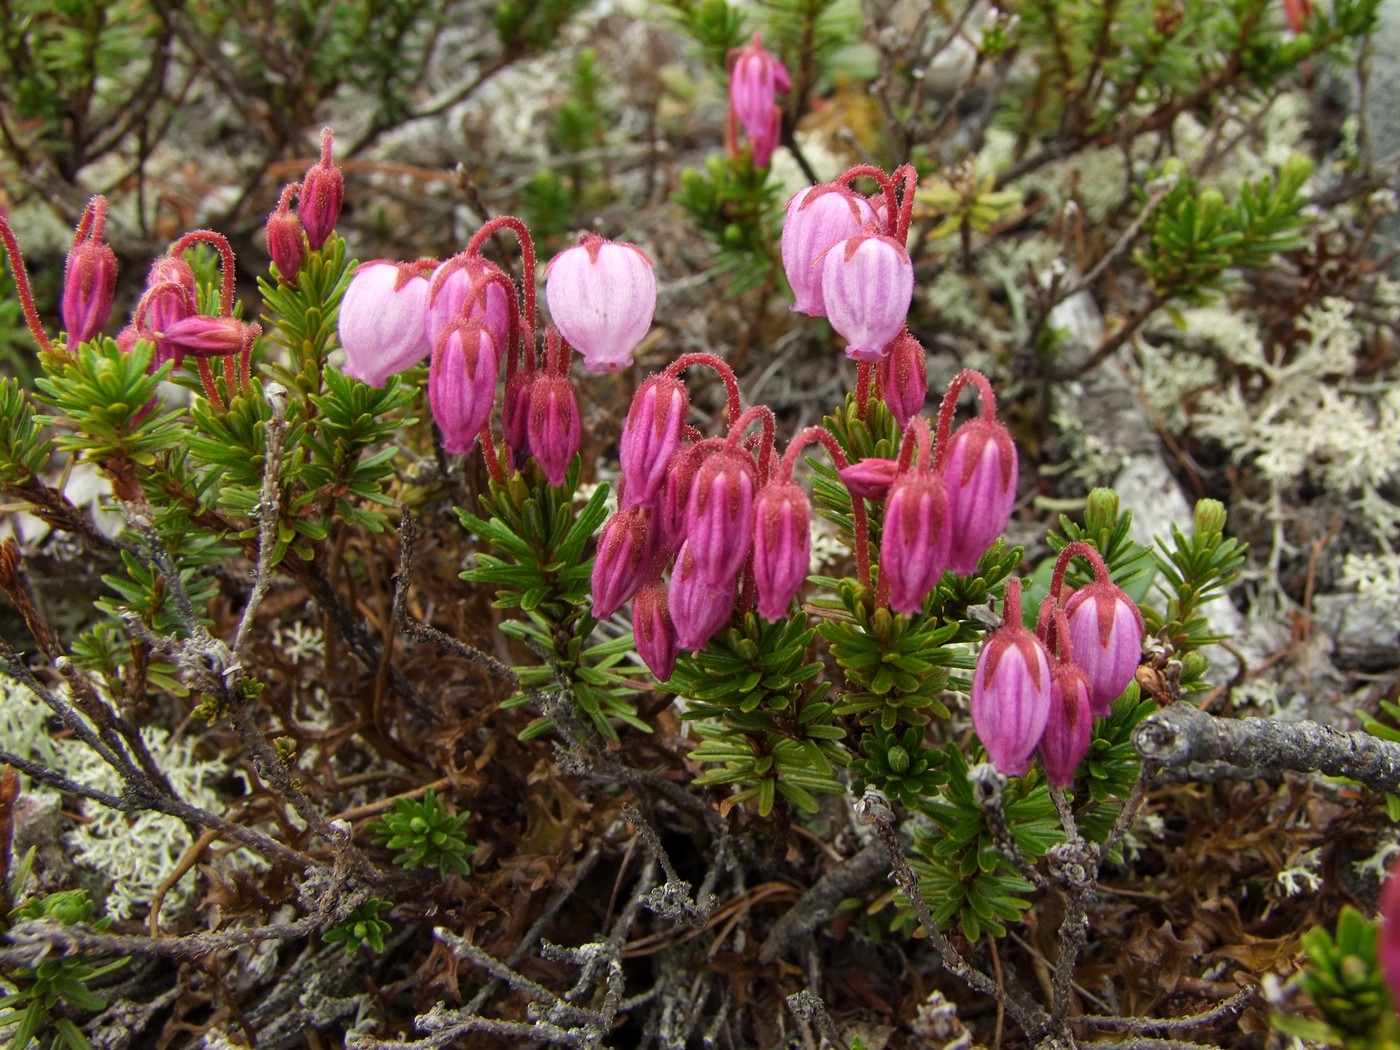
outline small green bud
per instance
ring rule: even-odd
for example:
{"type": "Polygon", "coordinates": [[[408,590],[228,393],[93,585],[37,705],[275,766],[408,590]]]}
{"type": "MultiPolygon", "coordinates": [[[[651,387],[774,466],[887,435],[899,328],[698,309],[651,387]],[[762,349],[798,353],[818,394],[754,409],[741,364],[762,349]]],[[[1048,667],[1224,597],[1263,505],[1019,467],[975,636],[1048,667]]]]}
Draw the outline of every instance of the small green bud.
{"type": "Polygon", "coordinates": [[[910,764],[910,757],[908,753],[902,746],[895,744],[890,747],[886,756],[889,767],[893,772],[902,774],[908,771],[910,764]]]}
{"type": "Polygon", "coordinates": [[[1193,519],[1193,534],[1198,539],[1221,535],[1226,519],[1226,512],[1222,503],[1213,499],[1203,499],[1198,501],[1195,507],[1193,519]]]}
{"type": "Polygon", "coordinates": [[[1091,491],[1086,500],[1085,513],[1085,530],[1091,535],[1095,535],[1104,530],[1111,530],[1117,522],[1119,511],[1119,498],[1112,488],[1100,487],[1091,491]]]}

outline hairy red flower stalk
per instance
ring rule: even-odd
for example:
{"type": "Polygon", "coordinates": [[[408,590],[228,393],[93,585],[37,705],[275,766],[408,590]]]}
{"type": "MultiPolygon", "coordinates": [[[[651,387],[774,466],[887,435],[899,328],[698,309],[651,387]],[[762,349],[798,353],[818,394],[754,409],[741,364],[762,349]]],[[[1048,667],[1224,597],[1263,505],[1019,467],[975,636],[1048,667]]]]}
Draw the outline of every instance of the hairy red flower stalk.
{"type": "Polygon", "coordinates": [[[890,221],[890,234],[901,243],[906,243],[911,222],[914,197],[918,182],[917,170],[911,164],[904,164],[895,170],[891,179],[892,184],[902,179],[903,184],[897,217],[891,212],[890,221]]]}
{"type": "Polygon", "coordinates": [[[479,436],[483,458],[489,475],[492,481],[499,486],[505,484],[506,479],[500,464],[499,458],[489,420],[482,427],[479,436]]]}
{"type": "Polygon", "coordinates": [[[860,420],[868,424],[869,420],[869,409],[871,390],[876,371],[876,365],[870,361],[861,360],[858,365],[856,392],[856,400],[860,420]]]}
{"type": "Polygon", "coordinates": [[[533,241],[526,224],[520,219],[513,216],[499,216],[484,224],[470,240],[465,250],[469,253],[479,253],[483,243],[500,229],[508,229],[515,235],[520,246],[522,259],[522,285],[524,296],[524,325],[527,332],[533,334],[536,322],[536,259],[533,241]]]}
{"type": "Polygon", "coordinates": [[[737,448],[744,432],[754,419],[760,420],[762,427],[761,443],[755,457],[758,468],[758,480],[760,485],[765,484],[769,476],[775,437],[775,415],[771,409],[763,405],[749,407],[731,425],[727,438],[727,447],[737,448]]]}
{"type": "Polygon", "coordinates": [[[0,209],[0,239],[3,243],[10,261],[20,302],[29,328],[41,350],[46,353],[53,353],[54,349],[53,344],[44,329],[35,306],[24,259],[16,238],[2,209],[0,209]]]}
{"type": "Polygon", "coordinates": [[[197,359],[199,373],[206,397],[221,412],[225,411],[227,407],[218,392],[214,375],[210,366],[208,358],[201,357],[197,359]]]}
{"type": "Polygon", "coordinates": [[[221,301],[220,307],[222,316],[231,316],[235,289],[235,272],[236,260],[231,246],[226,238],[216,231],[204,229],[188,232],[173,244],[167,254],[177,257],[190,247],[198,243],[208,243],[219,252],[221,259],[221,301]]]}
{"type": "Polygon", "coordinates": [[[862,164],[850,168],[836,179],[835,183],[849,187],[857,178],[866,177],[873,179],[878,183],[886,201],[887,223],[897,214],[898,203],[893,182],[888,174],[874,165],[862,164]]]}
{"type": "Polygon", "coordinates": [[[982,373],[966,368],[957,374],[950,382],[940,405],[937,427],[937,445],[939,452],[939,461],[934,465],[941,467],[948,454],[948,437],[956,411],[958,398],[963,388],[970,383],[976,387],[982,407],[981,416],[987,420],[995,420],[995,395],[988,380],[982,373]]]}
{"type": "Polygon", "coordinates": [[[698,364],[708,366],[718,373],[726,388],[728,399],[728,416],[731,421],[735,420],[741,415],[742,403],[736,377],[728,364],[715,355],[703,352],[694,352],[681,355],[665,369],[664,374],[676,378],[689,366],[698,364]]]}
{"type": "Polygon", "coordinates": [[[1096,580],[1111,582],[1111,575],[1099,551],[1091,545],[1082,541],[1076,541],[1067,545],[1060,553],[1055,563],[1049,592],[1049,596],[1058,605],[1066,571],[1073,557],[1082,556],[1094,569],[1096,580]]]}

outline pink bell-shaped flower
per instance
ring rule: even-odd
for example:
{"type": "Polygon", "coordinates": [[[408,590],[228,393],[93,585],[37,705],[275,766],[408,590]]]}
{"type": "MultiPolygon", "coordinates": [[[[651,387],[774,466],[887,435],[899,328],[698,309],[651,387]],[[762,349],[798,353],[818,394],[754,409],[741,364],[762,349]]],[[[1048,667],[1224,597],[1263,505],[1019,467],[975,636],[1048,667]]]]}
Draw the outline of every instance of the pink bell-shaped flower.
{"type": "Polygon", "coordinates": [[[1390,990],[1393,1003],[1400,1011],[1400,860],[1391,865],[1382,887],[1378,908],[1380,924],[1377,946],[1377,952],[1382,974],[1390,990]]]}
{"type": "Polygon", "coordinates": [[[727,623],[734,610],[735,600],[735,583],[733,579],[720,586],[710,585],[686,542],[678,552],[671,576],[668,598],[668,605],[679,648],[685,651],[700,650],[715,633],[727,623]]]}
{"type": "Polygon", "coordinates": [[[859,461],[839,470],[838,475],[842,482],[853,496],[882,502],[887,498],[890,488],[899,472],[898,461],[891,459],[872,457],[859,461]]]}
{"type": "Polygon", "coordinates": [[[579,244],[555,256],[545,269],[546,297],[552,321],[566,341],[583,355],[586,369],[591,372],[615,371],[631,363],[632,354],[650,328],[656,304],[656,280],[649,257],[633,244],[605,240],[593,234],[586,234],[579,244]]]}
{"type": "Polygon", "coordinates": [[[791,481],[774,481],[760,488],[754,508],[753,569],[757,593],[757,607],[760,615],[770,620],[782,619],[807,577],[810,567],[810,505],[803,488],[791,481]]]}
{"type": "Polygon", "coordinates": [[[788,202],[780,241],[781,255],[785,273],[794,293],[794,302],[790,310],[816,316],[827,316],[822,287],[823,263],[825,254],[836,245],[861,232],[875,215],[866,200],[844,186],[833,184],[823,184],[802,189],[788,202]]]}
{"type": "Polygon", "coordinates": [[[1049,784],[1063,788],[1073,782],[1075,772],[1090,747],[1092,736],[1092,712],[1090,707],[1088,682],[1082,671],[1072,662],[1056,661],[1052,668],[1049,715],[1039,746],[1039,751],[1049,784]]]}
{"type": "Polygon", "coordinates": [[[1084,672],[1089,684],[1091,709],[1096,717],[1104,717],[1135,676],[1141,656],[1141,646],[1145,631],[1140,612],[1135,602],[1104,576],[1075,592],[1064,604],[1064,612],[1068,620],[1070,657],[1084,672]]]}
{"type": "Polygon", "coordinates": [[[429,287],[420,264],[375,261],[358,266],[342,299],[338,322],[339,337],[347,355],[346,374],[381,388],[388,378],[421,362],[431,351],[424,330],[423,319],[429,287]]]}
{"type": "Polygon", "coordinates": [[[581,444],[581,425],[575,390],[567,377],[551,374],[537,374],[530,391],[527,433],[530,453],[537,461],[550,484],[559,485],[563,483],[570,464],[581,444]]]}
{"type": "Polygon", "coordinates": [[[425,318],[425,331],[429,344],[435,346],[442,332],[450,325],[462,319],[472,319],[484,324],[493,337],[497,353],[497,366],[501,365],[508,346],[510,331],[510,310],[505,290],[498,283],[482,281],[489,276],[505,276],[498,266],[476,253],[461,253],[438,267],[430,281],[425,318]]]}
{"type": "Polygon", "coordinates": [[[86,210],[65,264],[61,312],[69,347],[89,341],[99,333],[109,318],[114,300],[118,266],[114,252],[103,239],[106,206],[105,198],[95,196],[86,210]]]}
{"type": "Polygon", "coordinates": [[[428,387],[430,410],[442,434],[443,449],[450,454],[465,454],[471,451],[482,428],[489,419],[494,400],[497,375],[497,351],[494,337],[488,329],[474,321],[459,321],[446,329],[437,342],[430,360],[428,387]]]}
{"type": "Polygon", "coordinates": [[[1051,675],[1048,655],[1042,642],[1021,624],[1020,581],[1007,581],[1002,625],[987,636],[977,662],[971,692],[972,723],[991,761],[1002,774],[1010,776],[1024,774],[1032,755],[1043,736],[1050,716],[1051,675]]]}
{"type": "Polygon", "coordinates": [[[889,588],[890,608],[896,612],[916,614],[947,568],[950,533],[947,521],[947,498],[941,478],[930,469],[913,469],[899,473],[891,485],[886,501],[883,538],[881,542],[880,573],[889,588]]]}
{"type": "Polygon", "coordinates": [[[728,144],[732,155],[738,155],[738,128],[743,127],[744,138],[751,144],[754,165],[761,168],[769,163],[780,138],[782,113],[776,102],[776,93],[791,90],[790,78],[781,61],[762,46],[760,34],[756,32],[750,44],[729,52],[729,121],[728,144]]]}
{"type": "Polygon", "coordinates": [[[318,251],[334,230],[342,207],[344,194],[344,180],[342,172],[332,161],[332,133],[330,128],[324,128],[321,134],[321,155],[319,161],[306,172],[302,181],[298,207],[300,221],[306,232],[308,244],[312,251],[318,251]]]}
{"type": "Polygon", "coordinates": [[[965,423],[953,433],[946,457],[940,457],[939,470],[947,487],[951,528],[950,567],[956,573],[967,574],[976,571],[979,560],[1006,529],[1015,502],[1018,471],[1018,459],[1014,443],[1005,427],[995,419],[984,416],[965,423]]]}
{"type": "Polygon", "coordinates": [[[881,377],[885,402],[901,430],[923,409],[928,391],[926,354],[923,345],[906,329],[889,345],[890,355],[880,362],[881,377]]]}
{"type": "Polygon", "coordinates": [[[620,498],[622,505],[652,505],[661,493],[672,458],[681,446],[682,432],[689,406],[688,391],[679,379],[657,372],[646,379],[634,395],[620,438],[619,457],[624,486],[620,498]]]}
{"type": "Polygon", "coordinates": [[[913,267],[905,248],[896,240],[868,229],[845,240],[827,252],[822,265],[822,287],[827,316],[832,326],[847,341],[846,356],[859,361],[878,362],[885,356],[890,343],[904,330],[913,292],[913,267]]]}
{"type": "Polygon", "coordinates": [[[632,615],[634,638],[637,654],[659,682],[668,681],[673,674],[679,650],[676,631],[669,612],[667,592],[658,578],[643,585],[633,600],[632,615]]]}
{"type": "Polygon", "coordinates": [[[645,581],[655,541],[655,532],[644,509],[635,506],[620,510],[605,522],[600,531],[591,577],[592,615],[599,620],[608,618],[636,593],[645,581]]]}
{"type": "Polygon", "coordinates": [[[246,324],[232,317],[196,315],[176,321],[162,332],[161,337],[177,358],[186,355],[198,358],[223,357],[248,351],[260,330],[260,326],[246,324]]]}
{"type": "Polygon", "coordinates": [[[715,589],[733,584],[749,555],[753,534],[753,511],[757,472],[751,455],[738,448],[727,445],[701,462],[692,486],[686,512],[686,545],[707,584],[715,589]]]}

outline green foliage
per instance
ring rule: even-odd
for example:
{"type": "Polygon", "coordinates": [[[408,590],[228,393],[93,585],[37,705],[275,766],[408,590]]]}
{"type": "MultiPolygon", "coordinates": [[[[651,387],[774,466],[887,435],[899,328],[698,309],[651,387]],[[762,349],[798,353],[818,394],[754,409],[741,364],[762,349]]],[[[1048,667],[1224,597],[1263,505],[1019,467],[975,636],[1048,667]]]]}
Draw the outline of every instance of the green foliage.
{"type": "Polygon", "coordinates": [[[844,731],[834,723],[833,705],[824,700],[830,684],[808,685],[822,670],[821,664],[806,660],[806,652],[815,635],[802,611],[783,621],[772,624],[749,612],[738,625],[717,634],[701,652],[680,658],[668,686],[687,699],[683,717],[701,721],[697,728],[704,741],[691,755],[694,760],[718,766],[696,780],[701,785],[732,784],[740,788],[725,801],[728,807],[755,799],[760,816],[769,815],[779,794],[805,813],[817,810],[814,793],[838,793],[844,790],[834,774],[834,766],[845,764],[844,731]]]}
{"type": "Polygon", "coordinates": [[[0,379],[0,484],[17,485],[40,472],[49,461],[53,452],[53,442],[45,437],[28,396],[18,379],[0,379]]]}
{"type": "Polygon", "coordinates": [[[287,350],[288,362],[270,362],[266,368],[271,375],[309,404],[308,397],[321,393],[326,363],[330,353],[338,344],[337,323],[340,303],[355,266],[345,258],[345,240],[334,233],[317,252],[308,252],[293,284],[283,281],[273,267],[274,282],[259,277],[258,285],[263,301],[262,319],[269,342],[287,350]]]}
{"type": "MultiPolygon", "coordinates": [[[[1244,184],[1233,204],[1216,188],[1201,189],[1180,161],[1168,161],[1162,176],[1175,182],[1143,225],[1148,243],[1134,251],[1133,259],[1144,271],[1160,301],[1178,300],[1192,305],[1209,302],[1224,288],[1229,269],[1260,268],[1270,263],[1277,253],[1295,250],[1307,242],[1304,233],[1310,220],[1301,213],[1308,200],[1302,191],[1313,170],[1310,160],[1296,153],[1283,163],[1275,176],[1244,184]]],[[[1145,201],[1147,192],[1139,186],[1136,192],[1145,201]]]]}
{"type": "MultiPolygon", "coordinates": [[[[103,1009],[107,1002],[88,987],[89,982],[126,966],[127,957],[95,965],[84,952],[42,960],[37,966],[6,967],[0,974],[1,979],[16,990],[0,999],[0,1024],[15,1025],[5,1050],[22,1050],[46,1032],[55,1037],[50,1047],[72,1050],[93,1050],[79,1028],[66,1014],[71,1011],[91,1013],[103,1009]]],[[[97,909],[85,890],[65,890],[33,898],[11,911],[7,924],[20,920],[47,920],[67,926],[81,925],[104,931],[111,923],[110,917],[92,921],[97,909]]]]}
{"type": "Polygon", "coordinates": [[[1159,538],[1159,549],[1154,554],[1160,576],[1158,587],[1167,599],[1164,609],[1144,607],[1144,618],[1148,634],[1162,638],[1183,661],[1182,688],[1192,690],[1203,688],[1204,659],[1185,660],[1206,646],[1222,640],[1213,634],[1200,610],[1208,602],[1220,597],[1244,563],[1246,547],[1232,538],[1226,539],[1223,533],[1226,518],[1224,506],[1215,500],[1204,499],[1197,502],[1194,510],[1192,535],[1188,538],[1173,524],[1171,546],[1159,538]]]}
{"type": "Polygon", "coordinates": [[[724,70],[729,52],[745,43],[748,35],[743,11],[726,0],[666,0],[666,4],[684,30],[699,44],[706,65],[718,73],[724,70]]]}
{"type": "Polygon", "coordinates": [[[1281,1032],[1322,1045],[1345,1046],[1354,1050],[1391,1050],[1400,1045],[1400,1023],[1378,963],[1377,950],[1378,928],[1348,904],[1338,917],[1335,939],[1321,926],[1302,935],[1308,963],[1296,979],[1321,1016],[1320,1020],[1292,1014],[1274,1013],[1271,1023],[1281,1032]]]}
{"type": "Polygon", "coordinates": [[[1094,720],[1090,747],[1076,771],[1073,788],[1076,799],[1088,795],[1088,800],[1075,817],[1083,837],[1100,843],[1105,840],[1122,807],[1122,800],[1127,797],[1138,780],[1140,765],[1132,741],[1132,735],[1139,723],[1158,708],[1154,700],[1142,699],[1137,683],[1130,683],[1123,695],[1115,701],[1107,717],[1094,720]]]}
{"type": "Polygon", "coordinates": [[[911,810],[932,797],[947,778],[943,768],[943,751],[924,746],[922,728],[910,726],[900,735],[882,728],[861,736],[862,756],[850,762],[854,793],[863,793],[868,787],[877,789],[890,799],[897,800],[911,810]]]}
{"type": "MultiPolygon", "coordinates": [[[[900,429],[884,402],[872,399],[869,406],[868,418],[863,420],[855,396],[851,393],[837,412],[823,418],[822,424],[837,440],[848,460],[852,464],[868,458],[897,459],[901,438],[900,429]]],[[[807,461],[813,471],[812,489],[814,506],[818,513],[838,527],[839,535],[849,544],[853,542],[854,534],[851,497],[834,468],[822,459],[808,457],[807,461]]],[[[878,516],[872,516],[870,537],[872,548],[877,547],[880,534],[878,516]]]]}
{"type": "MultiPolygon", "coordinates": [[[[1128,539],[1133,515],[1130,509],[1120,511],[1118,495],[1112,489],[1096,488],[1087,497],[1082,527],[1065,514],[1060,515],[1060,531],[1049,530],[1046,542],[1056,557],[1072,542],[1085,542],[1094,547],[1105,561],[1114,583],[1141,606],[1157,576],[1157,566],[1152,549],[1128,539]]],[[[1034,629],[1039,605],[1049,591],[1056,558],[1052,557],[1041,561],[1023,592],[1023,615],[1028,629],[1034,629]]],[[[1091,582],[1094,575],[1082,558],[1070,560],[1064,578],[1065,586],[1077,589],[1091,582]]]]}
{"type": "Polygon", "coordinates": [[[497,35],[507,52],[528,53],[543,50],[554,44],[561,29],[586,6],[587,0],[502,0],[496,4],[493,23],[497,35]]]}
{"type": "Polygon", "coordinates": [[[353,952],[364,945],[376,953],[383,952],[385,936],[391,932],[392,926],[378,916],[392,908],[392,903],[372,897],[351,911],[349,915],[324,933],[322,939],[327,944],[342,944],[346,952],[353,952]]]}
{"type": "Polygon", "coordinates": [[[728,294],[736,296],[761,287],[782,275],[777,265],[781,210],[778,183],[770,178],[770,167],[756,168],[747,154],[737,159],[720,156],[709,157],[704,170],[686,169],[681,176],[681,186],[675,198],[698,228],[716,244],[719,250],[712,264],[714,273],[727,276],[728,294]]]}
{"type": "MultiPolygon", "coordinates": [[[[940,929],[948,929],[956,920],[967,939],[976,940],[985,932],[999,937],[1006,933],[1004,923],[1018,921],[1031,904],[1025,896],[1034,888],[997,849],[994,836],[968,778],[969,763],[956,743],[944,748],[942,762],[948,780],[940,799],[922,802],[920,810],[930,817],[937,831],[918,834],[909,860],[920,881],[920,888],[940,929]]],[[[1022,855],[1029,859],[1039,858],[1063,838],[1046,785],[1029,776],[1009,780],[1004,790],[1002,809],[1011,833],[1022,855]]],[[[898,896],[903,911],[897,925],[912,926],[914,919],[907,902],[898,896]]]]}
{"type": "Polygon", "coordinates": [[[808,89],[824,90],[830,87],[830,72],[839,51],[859,40],[863,26],[861,6],[853,0],[765,0],[762,9],[765,46],[781,58],[793,76],[794,90],[800,91],[804,83],[808,89]]]}
{"type": "Polygon", "coordinates": [[[392,809],[381,819],[370,824],[368,829],[378,844],[400,852],[393,860],[403,868],[436,867],[444,877],[450,872],[471,874],[467,858],[476,851],[476,847],[468,844],[462,830],[468,818],[469,813],[449,814],[437,799],[433,790],[429,789],[421,800],[402,798],[396,800],[392,809]]]}

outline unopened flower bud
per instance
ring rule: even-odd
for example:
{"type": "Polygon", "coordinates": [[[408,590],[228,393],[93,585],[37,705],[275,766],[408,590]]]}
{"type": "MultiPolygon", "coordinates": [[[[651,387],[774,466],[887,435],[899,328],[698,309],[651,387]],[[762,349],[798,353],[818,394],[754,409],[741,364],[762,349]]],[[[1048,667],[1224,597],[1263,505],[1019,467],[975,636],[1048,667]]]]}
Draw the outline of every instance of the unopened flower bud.
{"type": "Polygon", "coordinates": [[[891,459],[872,457],[859,461],[839,470],[837,474],[852,496],[878,501],[884,501],[895,478],[899,474],[898,461],[891,459]]]}
{"type": "Polygon", "coordinates": [[[288,194],[285,190],[275,211],[269,216],[265,228],[266,241],[271,260],[283,282],[292,282],[298,273],[305,258],[305,233],[300,219],[289,208],[288,194]]]}
{"type": "Polygon", "coordinates": [[[530,453],[538,463],[550,484],[559,485],[563,483],[569,467],[581,444],[581,425],[575,390],[567,377],[550,374],[538,374],[530,391],[527,433],[530,453]]]}
{"type": "Polygon", "coordinates": [[[751,146],[754,166],[762,167],[768,164],[780,138],[782,112],[776,104],[776,92],[791,90],[790,78],[783,64],[762,46],[760,34],[756,33],[749,45],[730,51],[728,58],[730,76],[729,91],[729,148],[732,154],[738,153],[738,128],[743,127],[744,136],[751,146]]]}
{"type": "Polygon", "coordinates": [[[884,382],[884,399],[900,429],[905,428],[911,419],[922,411],[928,391],[927,362],[924,347],[906,329],[890,344],[888,357],[881,362],[884,382]]]}
{"type": "Polygon", "coordinates": [[[201,358],[230,356],[248,350],[260,330],[258,325],[249,325],[231,317],[196,315],[176,322],[157,335],[178,355],[185,355],[201,358]]]}
{"type": "Polygon", "coordinates": [[[1043,736],[1050,712],[1051,677],[1048,654],[1040,640],[1020,623],[1020,584],[1015,580],[1008,580],[1002,625],[987,636],[975,668],[971,697],[972,723],[992,763],[1005,776],[1024,774],[1031,756],[1043,736]]]}
{"type": "Polygon", "coordinates": [[[358,267],[342,299],[338,323],[340,341],[347,354],[346,373],[373,386],[382,387],[388,378],[421,362],[429,353],[423,321],[429,284],[418,265],[374,260],[358,267]]]}
{"type": "Polygon", "coordinates": [[[842,185],[825,184],[802,189],[788,202],[781,237],[781,255],[785,273],[794,293],[795,300],[790,310],[816,316],[826,316],[826,310],[822,290],[823,260],[828,250],[861,231],[873,217],[873,211],[865,200],[842,185]]]}
{"type": "Polygon", "coordinates": [[[428,385],[429,403],[434,420],[442,433],[443,449],[450,454],[464,454],[471,451],[482,428],[489,418],[493,404],[497,377],[497,352],[494,337],[488,329],[472,320],[454,323],[445,330],[435,347],[430,362],[428,385]]]}
{"type": "Polygon", "coordinates": [[[503,434],[512,454],[512,465],[518,471],[529,457],[529,425],[531,392],[540,373],[535,371],[518,371],[506,381],[503,395],[502,416],[503,434]]]}
{"type": "Polygon", "coordinates": [[[806,578],[810,568],[810,507],[805,491],[793,482],[769,482],[758,493],[754,511],[753,570],[757,593],[757,607],[760,614],[771,621],[784,617],[806,578]]]}
{"type": "Polygon", "coordinates": [[[1087,679],[1076,664],[1057,660],[1051,670],[1051,688],[1048,720],[1039,745],[1039,751],[1049,784],[1063,788],[1073,782],[1075,772],[1089,749],[1092,738],[1092,716],[1087,679]]]}
{"type": "Polygon", "coordinates": [[[619,458],[624,485],[620,501],[625,505],[652,505],[661,492],[670,462],[681,444],[682,432],[689,406],[688,391],[680,380],[658,372],[647,378],[634,395],[620,438],[619,458]]]}
{"type": "Polygon", "coordinates": [[[1381,890],[1378,907],[1380,926],[1377,941],[1377,954],[1383,975],[1395,1003],[1400,1003],[1400,860],[1392,863],[1381,890]]]}
{"type": "Polygon", "coordinates": [[[668,595],[668,605],[680,650],[691,651],[701,649],[716,632],[727,623],[734,609],[735,585],[733,579],[718,587],[708,583],[687,542],[681,547],[673,567],[668,595]]]}
{"type": "Polygon", "coordinates": [[[886,502],[884,529],[881,545],[880,572],[889,587],[890,607],[893,611],[913,614],[921,610],[924,600],[937,584],[948,565],[949,533],[947,518],[947,497],[942,479],[930,470],[917,469],[901,472],[891,486],[886,502]]]}
{"type": "Polygon", "coordinates": [[[695,477],[704,458],[722,443],[719,439],[710,439],[705,442],[682,446],[672,457],[668,465],[658,508],[662,539],[677,549],[686,537],[687,518],[686,514],[695,477]]]}
{"type": "Polygon", "coordinates": [[[947,457],[941,460],[939,470],[947,487],[951,533],[948,565],[955,573],[966,574],[976,570],[979,560],[1007,527],[1015,501],[1018,472],[1018,460],[1014,443],[1003,425],[991,418],[980,417],[962,424],[952,435],[947,457]]]}
{"type": "Polygon", "coordinates": [[[669,612],[667,592],[658,579],[647,583],[638,591],[633,601],[632,614],[634,638],[637,654],[659,682],[668,681],[673,674],[679,650],[676,632],[669,612]]]}
{"type": "Polygon", "coordinates": [[[632,354],[650,328],[656,304],[656,282],[650,259],[636,245],[605,240],[593,234],[586,234],[578,245],[555,256],[545,269],[546,297],[552,321],[566,341],[583,356],[586,369],[591,372],[615,371],[631,363],[632,354]]]}
{"type": "Polygon", "coordinates": [[[114,252],[102,239],[102,217],[105,213],[105,201],[99,197],[94,199],[84,217],[84,223],[66,259],[61,311],[69,345],[74,346],[89,341],[99,333],[109,318],[114,298],[117,275],[117,262],[114,252]]]}
{"type": "Polygon", "coordinates": [[[834,329],[847,340],[846,356],[856,360],[876,363],[886,355],[888,346],[904,329],[913,292],[913,268],[905,247],[894,239],[868,230],[851,237],[827,252],[822,267],[822,287],[827,316],[834,329]]]}
{"type": "Polygon", "coordinates": [[[753,508],[757,477],[752,457],[740,449],[727,446],[703,460],[696,474],[686,512],[685,534],[687,546],[707,583],[716,588],[732,584],[749,554],[753,532],[753,508]]]}
{"type": "Polygon", "coordinates": [[[306,232],[308,245],[312,251],[319,250],[334,230],[342,208],[344,193],[344,180],[342,172],[332,161],[332,129],[324,128],[321,137],[321,155],[319,161],[308,170],[302,180],[298,209],[300,221],[306,232]]]}
{"type": "Polygon", "coordinates": [[[619,511],[606,521],[600,531],[591,577],[592,615],[600,620],[610,617],[639,590],[645,581],[656,538],[654,529],[645,510],[634,506],[619,511]]]}
{"type": "Polygon", "coordinates": [[[1068,624],[1071,659],[1083,670],[1088,682],[1091,708],[1095,717],[1104,717],[1134,678],[1141,656],[1141,646],[1145,631],[1139,608],[1118,586],[1105,579],[1099,579],[1076,591],[1063,605],[1068,624]]]}

